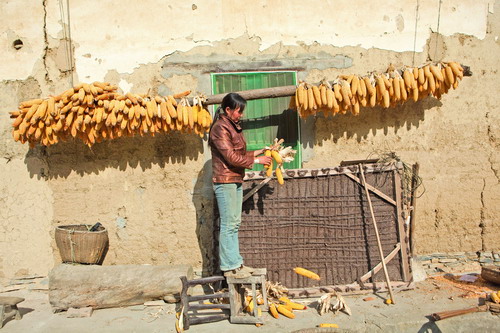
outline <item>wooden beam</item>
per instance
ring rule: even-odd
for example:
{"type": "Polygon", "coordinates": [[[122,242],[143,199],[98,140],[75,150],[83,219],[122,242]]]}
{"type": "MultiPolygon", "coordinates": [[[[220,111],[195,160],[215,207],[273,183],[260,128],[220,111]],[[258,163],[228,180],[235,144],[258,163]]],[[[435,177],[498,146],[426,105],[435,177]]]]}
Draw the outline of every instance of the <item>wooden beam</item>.
{"type": "MultiPolygon", "coordinates": [[[[235,92],[237,93],[247,100],[251,100],[268,98],[272,98],[294,96],[296,89],[295,84],[290,86],[286,86],[267,88],[248,90],[235,92]]],[[[227,93],[212,95],[207,96],[204,104],[207,105],[220,104],[223,98],[227,93]]]]}
{"type": "Polygon", "coordinates": [[[251,190],[243,197],[242,202],[244,202],[260,189],[262,187],[270,181],[273,178],[269,177],[263,180],[255,187],[251,190]]]}
{"type": "MultiPolygon", "coordinates": [[[[397,205],[396,201],[395,201],[391,198],[382,192],[370,185],[366,183],[366,185],[370,191],[371,192],[372,192],[381,198],[385,200],[395,206],[397,205]]],[[[363,185],[360,179],[352,174],[350,173],[346,173],[343,175],[345,175],[352,179],[361,185],[363,185]]]]}
{"type": "MultiPolygon", "coordinates": [[[[382,263],[380,262],[368,272],[359,278],[359,279],[362,283],[370,278],[374,277],[375,274],[379,272],[382,267],[382,263]]],[[[392,260],[396,254],[400,251],[401,245],[400,243],[397,243],[395,248],[383,259],[386,264],[392,260]]]]}
{"type": "Polygon", "coordinates": [[[402,213],[402,192],[401,188],[402,184],[401,177],[397,170],[393,171],[395,191],[396,193],[396,200],[397,222],[399,237],[399,241],[401,245],[401,253],[402,269],[403,281],[409,281],[410,277],[409,263],[408,252],[408,244],[405,230],[404,229],[404,223],[402,213]]]}

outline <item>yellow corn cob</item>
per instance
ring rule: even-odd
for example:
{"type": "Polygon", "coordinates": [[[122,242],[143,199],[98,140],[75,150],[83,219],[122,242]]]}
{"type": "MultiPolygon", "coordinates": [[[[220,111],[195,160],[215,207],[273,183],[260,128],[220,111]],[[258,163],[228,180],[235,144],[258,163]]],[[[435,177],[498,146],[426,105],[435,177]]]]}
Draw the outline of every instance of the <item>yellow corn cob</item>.
{"type": "Polygon", "coordinates": [[[449,62],[448,64],[451,68],[456,77],[460,78],[461,80],[463,77],[463,67],[459,64],[455,62],[449,62]]]}
{"type": "Polygon", "coordinates": [[[429,85],[429,87],[428,87],[431,93],[434,93],[436,89],[436,85],[434,77],[431,71],[430,70],[430,66],[428,65],[424,67],[424,74],[426,78],[429,85]]]}
{"type": "Polygon", "coordinates": [[[385,90],[382,96],[383,96],[383,104],[382,104],[384,108],[388,108],[390,105],[390,98],[389,91],[387,90],[385,90]]]}
{"type": "Polygon", "coordinates": [[[284,183],[284,181],[282,173],[279,164],[275,171],[277,180],[280,185],[283,185],[284,183]]]}
{"type": "Polygon", "coordinates": [[[414,101],[417,102],[419,98],[419,92],[418,88],[413,88],[412,91],[412,96],[414,101]]]}
{"type": "Polygon", "coordinates": [[[194,127],[194,123],[195,123],[194,119],[194,115],[195,111],[197,114],[197,109],[196,111],[195,107],[186,106],[187,111],[188,115],[188,123],[190,128],[193,129],[194,127]]]}
{"type": "Polygon", "coordinates": [[[322,107],[323,103],[322,102],[321,93],[318,87],[314,85],[313,87],[312,85],[312,89],[315,103],[318,109],[322,107]]]}
{"type": "Polygon", "coordinates": [[[355,75],[354,74],[350,83],[351,95],[355,95],[357,92],[359,84],[359,78],[355,75]]]}
{"type": "Polygon", "coordinates": [[[352,105],[351,113],[354,115],[359,115],[360,109],[360,104],[357,98],[356,98],[355,102],[352,105]]]}
{"type": "Polygon", "coordinates": [[[430,64],[429,68],[435,79],[441,82],[445,81],[441,71],[438,67],[439,66],[431,65],[430,64]]]}
{"type": "Polygon", "coordinates": [[[343,100],[342,94],[341,92],[341,88],[339,84],[334,84],[333,87],[334,93],[336,98],[338,102],[342,102],[343,100]]]}
{"type": "Polygon", "coordinates": [[[246,300],[248,304],[246,308],[246,311],[249,313],[253,313],[254,308],[254,304],[253,299],[251,296],[247,296],[246,299],[246,300]]]}
{"type": "Polygon", "coordinates": [[[273,159],[277,162],[277,164],[281,165],[283,162],[281,155],[276,151],[272,150],[274,151],[271,151],[271,155],[273,159]]]}
{"type": "Polygon", "coordinates": [[[297,87],[296,92],[298,98],[299,104],[299,106],[305,105],[304,104],[306,96],[306,93],[303,84],[301,84],[297,87]]]}
{"type": "Polygon", "coordinates": [[[184,105],[182,109],[183,116],[182,117],[184,127],[189,125],[189,113],[188,106],[184,105]]]}
{"type": "Polygon", "coordinates": [[[498,304],[500,303],[500,299],[499,295],[495,292],[491,292],[490,297],[492,301],[498,304]]]}
{"type": "Polygon", "coordinates": [[[344,104],[348,106],[350,106],[351,105],[350,98],[351,97],[350,92],[351,94],[349,83],[346,82],[348,81],[344,81],[341,86],[341,92],[344,104]]]}
{"type": "Polygon", "coordinates": [[[12,125],[15,128],[19,126],[21,124],[23,120],[23,116],[21,115],[19,115],[15,120],[12,125]]]}
{"type": "Polygon", "coordinates": [[[278,299],[278,300],[282,302],[287,303],[291,302],[291,301],[288,297],[284,296],[283,296],[278,299]]]}
{"type": "Polygon", "coordinates": [[[299,86],[299,93],[303,95],[303,99],[301,103],[301,107],[303,111],[308,110],[310,106],[309,105],[308,91],[304,86],[303,84],[299,86]]]}
{"type": "MultiPolygon", "coordinates": [[[[266,170],[266,175],[267,177],[271,177],[272,176],[273,168],[273,163],[271,159],[271,164],[269,165],[265,165],[264,167],[266,170]]],[[[271,157],[271,150],[266,150],[264,154],[266,156],[271,157]]]]}
{"type": "Polygon", "coordinates": [[[327,95],[327,87],[323,84],[321,84],[319,88],[321,100],[321,104],[323,107],[327,105],[328,104],[327,95]]]}
{"type": "Polygon", "coordinates": [[[20,108],[24,108],[33,106],[34,105],[38,105],[42,103],[43,101],[43,99],[35,99],[31,100],[23,102],[20,103],[20,108]]]}
{"type": "Polygon", "coordinates": [[[401,91],[400,87],[399,80],[398,78],[393,78],[392,81],[392,87],[394,91],[394,99],[395,101],[399,101],[401,98],[401,91]]]}
{"type": "Polygon", "coordinates": [[[376,80],[376,84],[377,92],[378,95],[383,96],[386,90],[386,88],[384,80],[382,75],[379,75],[376,80]]]}
{"type": "Polygon", "coordinates": [[[325,87],[326,100],[327,102],[326,104],[328,109],[333,109],[334,105],[335,95],[332,89],[327,88],[325,87]]]}
{"type": "Polygon", "coordinates": [[[372,95],[376,94],[376,88],[372,85],[369,77],[364,77],[363,80],[364,80],[368,95],[372,96],[372,95]]]}
{"type": "Polygon", "coordinates": [[[295,269],[294,267],[294,272],[300,275],[316,280],[320,280],[320,276],[315,273],[304,268],[300,267],[296,267],[295,269]]]}
{"type": "Polygon", "coordinates": [[[169,111],[168,113],[167,107],[167,103],[166,101],[162,101],[160,104],[161,118],[164,120],[166,120],[168,115],[168,118],[170,118],[169,111]]]}
{"type": "Polygon", "coordinates": [[[56,116],[57,112],[55,104],[55,99],[54,97],[50,97],[48,100],[47,109],[47,113],[53,116],[56,116]]]}
{"type": "Polygon", "coordinates": [[[304,310],[308,308],[305,305],[289,301],[288,303],[290,307],[294,310],[304,310]]]}
{"type": "Polygon", "coordinates": [[[278,305],[277,307],[277,311],[287,317],[292,319],[295,318],[295,314],[291,311],[287,309],[284,305],[278,305]]]}
{"type": "Polygon", "coordinates": [[[398,78],[399,82],[401,98],[404,102],[405,101],[408,99],[407,89],[406,88],[405,82],[403,78],[398,78]]]}
{"type": "Polygon", "coordinates": [[[16,142],[20,140],[21,135],[19,131],[20,130],[14,130],[13,133],[14,142],[15,140],[16,142]]]}
{"type": "Polygon", "coordinates": [[[424,68],[419,68],[418,71],[418,81],[420,85],[423,85],[425,83],[426,79],[424,71],[424,68]]]}
{"type": "Polygon", "coordinates": [[[412,85],[413,80],[413,76],[412,72],[408,69],[405,69],[403,72],[403,79],[406,87],[411,87],[412,85]]]}
{"type": "Polygon", "coordinates": [[[367,95],[367,89],[365,79],[361,77],[360,79],[359,77],[358,91],[358,95],[364,97],[368,96],[367,95]]]}
{"type": "Polygon", "coordinates": [[[279,315],[275,304],[270,304],[269,309],[270,312],[273,317],[277,319],[279,318],[279,315]]]}
{"type": "Polygon", "coordinates": [[[318,325],[318,327],[323,328],[338,328],[340,327],[336,324],[328,323],[322,323],[318,325]]]}
{"type": "Polygon", "coordinates": [[[446,77],[451,87],[455,82],[455,76],[451,67],[450,66],[446,66],[445,69],[446,77]]]}
{"type": "Polygon", "coordinates": [[[412,70],[413,75],[414,79],[414,80],[418,80],[419,74],[419,69],[416,67],[415,66],[412,70]]]}
{"type": "Polygon", "coordinates": [[[316,110],[317,108],[317,106],[314,95],[314,92],[311,86],[307,91],[308,109],[311,110],[316,110]]]}

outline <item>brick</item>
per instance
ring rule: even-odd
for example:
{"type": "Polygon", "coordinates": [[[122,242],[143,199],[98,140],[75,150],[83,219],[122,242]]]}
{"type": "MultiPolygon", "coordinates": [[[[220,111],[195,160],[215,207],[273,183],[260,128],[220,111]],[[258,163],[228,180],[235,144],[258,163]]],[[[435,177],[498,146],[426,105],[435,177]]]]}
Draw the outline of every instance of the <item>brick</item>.
{"type": "Polygon", "coordinates": [[[493,263],[493,259],[485,258],[481,258],[483,259],[479,259],[479,262],[482,263],[493,263]]]}
{"type": "Polygon", "coordinates": [[[444,259],[439,259],[439,262],[442,263],[448,263],[457,262],[457,259],[453,258],[442,258],[444,259]]]}

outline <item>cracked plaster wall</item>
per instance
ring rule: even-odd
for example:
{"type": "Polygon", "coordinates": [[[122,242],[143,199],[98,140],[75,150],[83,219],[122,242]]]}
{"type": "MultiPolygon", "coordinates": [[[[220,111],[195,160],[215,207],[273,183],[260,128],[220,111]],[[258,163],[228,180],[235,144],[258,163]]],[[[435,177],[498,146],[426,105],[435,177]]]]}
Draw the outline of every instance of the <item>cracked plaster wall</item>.
{"type": "Polygon", "coordinates": [[[424,63],[428,60],[458,60],[472,67],[473,75],[439,101],[431,99],[389,110],[362,110],[361,115],[303,121],[304,168],[337,165],[343,159],[365,158],[372,154],[392,150],[408,163],[419,162],[426,191],[418,203],[416,239],[418,253],[498,249],[499,211],[498,97],[492,93],[498,85],[498,2],[488,1],[455,1],[443,3],[439,14],[435,1],[419,1],[417,26],[414,21],[417,10],[414,1],[399,1],[391,5],[353,1],[345,8],[322,1],[303,10],[303,1],[272,1],[248,3],[244,12],[233,2],[179,2],[175,4],[154,1],[130,2],[123,6],[100,5],[98,10],[82,1],[71,1],[71,46],[65,38],[59,2],[47,0],[35,3],[27,1],[8,1],[0,4],[2,11],[10,13],[0,25],[0,45],[5,51],[4,61],[0,65],[0,150],[4,159],[0,169],[9,179],[2,182],[3,195],[0,199],[3,233],[0,245],[1,252],[13,255],[0,262],[0,277],[46,273],[59,259],[53,238],[54,225],[101,222],[109,229],[111,247],[104,264],[148,263],[159,264],[186,263],[211,270],[211,210],[210,165],[205,142],[195,137],[179,135],[121,139],[96,145],[90,150],[78,142],[63,143],[53,147],[29,150],[11,139],[8,113],[22,100],[59,93],[75,82],[101,80],[117,83],[123,91],[165,94],[189,89],[207,94],[211,91],[210,72],[293,69],[298,71],[298,78],[313,82],[343,74],[384,71],[390,62],[398,66],[424,63]],[[17,19],[29,8],[31,15],[30,25],[17,19]],[[19,37],[25,43],[20,50],[13,49],[12,42],[19,37]],[[71,72],[70,45],[73,51],[75,68],[71,72]],[[434,33],[440,15],[439,34],[434,33]]]}

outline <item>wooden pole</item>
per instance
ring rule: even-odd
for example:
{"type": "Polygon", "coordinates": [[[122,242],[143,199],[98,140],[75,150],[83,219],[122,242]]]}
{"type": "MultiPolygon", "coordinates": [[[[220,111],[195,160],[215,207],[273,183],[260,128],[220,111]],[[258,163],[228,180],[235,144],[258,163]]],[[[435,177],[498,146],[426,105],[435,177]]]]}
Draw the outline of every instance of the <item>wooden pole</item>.
{"type": "Polygon", "coordinates": [[[375,231],[379,252],[384,273],[386,281],[392,304],[395,304],[392,288],[384,258],[385,258],[383,252],[377,225],[373,210],[373,208],[369,192],[365,178],[363,170],[363,164],[359,163],[359,168],[362,180],[364,185],[365,191],[367,198],[372,219],[373,224],[375,231]]]}
{"type": "MultiPolygon", "coordinates": [[[[251,100],[267,98],[287,97],[295,95],[296,87],[294,84],[290,86],[286,86],[267,88],[248,90],[235,92],[237,93],[247,100],[251,100]]],[[[223,98],[227,93],[212,95],[207,96],[204,105],[220,104],[223,98]]],[[[189,102],[192,103],[192,99],[189,99],[189,102]]]]}
{"type": "Polygon", "coordinates": [[[412,181],[411,198],[411,202],[410,204],[412,208],[410,214],[409,232],[410,254],[412,256],[414,255],[415,245],[415,241],[414,234],[415,230],[416,202],[416,191],[418,180],[419,169],[419,165],[417,161],[412,167],[412,181]]]}

